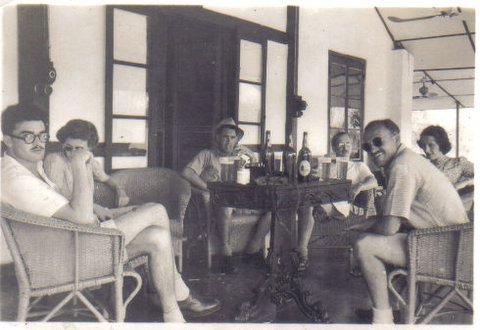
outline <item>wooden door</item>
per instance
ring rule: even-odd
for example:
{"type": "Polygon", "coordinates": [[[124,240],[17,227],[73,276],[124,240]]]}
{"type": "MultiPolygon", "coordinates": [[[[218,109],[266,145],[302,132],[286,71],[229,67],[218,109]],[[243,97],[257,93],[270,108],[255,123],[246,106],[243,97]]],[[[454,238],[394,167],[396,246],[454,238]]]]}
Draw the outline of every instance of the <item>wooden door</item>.
{"type": "Polygon", "coordinates": [[[169,33],[169,48],[167,64],[167,97],[166,120],[168,124],[166,145],[166,166],[180,171],[200,150],[211,146],[212,138],[212,129],[223,117],[234,114],[234,76],[236,59],[233,52],[234,38],[229,38],[229,31],[223,31],[217,27],[189,19],[176,19],[170,26],[169,33]]]}

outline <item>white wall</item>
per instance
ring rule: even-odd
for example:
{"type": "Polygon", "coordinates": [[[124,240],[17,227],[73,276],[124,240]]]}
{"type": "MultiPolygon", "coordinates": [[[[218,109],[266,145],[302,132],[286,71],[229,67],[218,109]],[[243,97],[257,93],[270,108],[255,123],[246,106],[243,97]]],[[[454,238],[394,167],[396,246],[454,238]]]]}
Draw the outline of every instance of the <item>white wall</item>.
{"type": "MultiPolygon", "coordinates": [[[[0,9],[0,24],[1,32],[2,50],[0,53],[0,61],[1,65],[0,70],[0,88],[1,92],[0,97],[0,104],[3,111],[7,106],[18,102],[18,77],[17,73],[18,61],[17,32],[17,13],[16,6],[2,6],[0,9]]],[[[12,262],[12,259],[4,238],[3,231],[0,235],[0,264],[12,262]]]]}
{"type": "Polygon", "coordinates": [[[392,51],[393,44],[376,13],[373,8],[300,8],[299,73],[298,93],[308,102],[308,107],[304,114],[298,121],[298,139],[300,145],[303,131],[309,131],[309,146],[314,154],[322,154],[327,152],[328,109],[328,54],[329,50],[344,54],[366,59],[365,106],[365,124],[374,119],[391,118],[400,125],[405,123],[399,120],[402,107],[408,107],[402,101],[406,94],[399,91],[405,88],[402,80],[409,77],[403,73],[409,67],[403,63],[410,58],[406,55],[396,55],[396,51],[392,51]]]}
{"type": "Polygon", "coordinates": [[[57,78],[53,86],[53,92],[50,98],[50,133],[54,136],[58,129],[71,119],[78,118],[91,121],[98,129],[100,142],[104,142],[104,125],[105,67],[105,6],[49,6],[50,47],[50,55],[57,72],[57,78]]]}

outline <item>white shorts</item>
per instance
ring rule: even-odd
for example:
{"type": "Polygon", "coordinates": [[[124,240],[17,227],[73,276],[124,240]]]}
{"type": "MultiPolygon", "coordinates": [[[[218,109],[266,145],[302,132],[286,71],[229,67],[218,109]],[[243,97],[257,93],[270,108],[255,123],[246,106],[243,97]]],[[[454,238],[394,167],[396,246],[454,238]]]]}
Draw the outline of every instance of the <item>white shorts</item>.
{"type": "Polygon", "coordinates": [[[107,220],[100,223],[100,227],[105,228],[118,229],[113,219],[109,219],[111,220],[107,220]]]}

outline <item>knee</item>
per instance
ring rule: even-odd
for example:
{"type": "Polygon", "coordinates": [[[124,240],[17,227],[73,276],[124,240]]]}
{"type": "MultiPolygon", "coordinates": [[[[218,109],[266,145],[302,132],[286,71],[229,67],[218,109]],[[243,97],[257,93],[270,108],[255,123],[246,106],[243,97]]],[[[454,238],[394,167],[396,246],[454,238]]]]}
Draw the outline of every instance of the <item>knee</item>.
{"type": "Polygon", "coordinates": [[[368,235],[364,235],[354,238],[354,239],[352,243],[354,251],[357,257],[361,259],[362,258],[373,255],[375,248],[372,244],[371,240],[368,235]]]}
{"type": "Polygon", "coordinates": [[[161,204],[157,203],[147,203],[142,206],[142,207],[145,212],[147,212],[150,218],[153,219],[153,224],[158,225],[163,227],[169,225],[169,219],[168,214],[165,207],[161,204]]]}
{"type": "Polygon", "coordinates": [[[143,242],[147,245],[151,253],[156,251],[165,249],[167,247],[171,246],[171,240],[169,231],[168,231],[163,228],[156,226],[151,226],[145,229],[145,234],[143,242]]]}

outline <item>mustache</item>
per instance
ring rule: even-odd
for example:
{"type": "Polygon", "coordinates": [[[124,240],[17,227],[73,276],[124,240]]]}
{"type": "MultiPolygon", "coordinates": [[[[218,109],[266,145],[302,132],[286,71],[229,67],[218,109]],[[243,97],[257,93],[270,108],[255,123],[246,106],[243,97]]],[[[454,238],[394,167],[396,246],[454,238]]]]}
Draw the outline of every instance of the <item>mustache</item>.
{"type": "Polygon", "coordinates": [[[35,150],[33,151],[40,150],[45,150],[45,147],[44,147],[40,145],[36,145],[32,147],[31,150],[35,150]]]}

